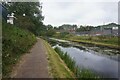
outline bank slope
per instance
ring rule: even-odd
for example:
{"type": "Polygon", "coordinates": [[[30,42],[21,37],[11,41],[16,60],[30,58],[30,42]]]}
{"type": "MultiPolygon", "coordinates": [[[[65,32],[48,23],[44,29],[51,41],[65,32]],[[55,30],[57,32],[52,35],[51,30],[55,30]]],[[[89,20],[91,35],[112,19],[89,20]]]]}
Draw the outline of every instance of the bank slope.
{"type": "Polygon", "coordinates": [[[9,77],[10,74],[12,70],[12,68],[19,60],[21,55],[22,55],[28,51],[36,41],[36,37],[30,32],[19,28],[15,26],[9,25],[4,23],[2,27],[2,38],[3,36],[2,41],[2,72],[3,78],[5,77],[9,77]]]}
{"type": "Polygon", "coordinates": [[[66,65],[61,59],[59,56],[49,44],[50,43],[48,43],[45,41],[43,41],[47,51],[49,66],[49,72],[50,76],[52,76],[54,78],[74,78],[74,75],[73,74],[66,65]]]}

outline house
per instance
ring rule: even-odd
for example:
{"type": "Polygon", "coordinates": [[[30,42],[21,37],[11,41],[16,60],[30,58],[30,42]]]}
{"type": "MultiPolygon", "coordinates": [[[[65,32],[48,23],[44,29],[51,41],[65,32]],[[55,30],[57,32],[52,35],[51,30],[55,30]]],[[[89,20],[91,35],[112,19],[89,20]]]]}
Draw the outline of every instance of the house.
{"type": "Polygon", "coordinates": [[[7,23],[14,24],[13,22],[15,17],[14,18],[14,13],[11,13],[11,15],[9,14],[7,15],[8,19],[7,18],[7,23]]]}
{"type": "Polygon", "coordinates": [[[3,20],[8,23],[13,24],[15,23],[13,23],[15,16],[14,18],[14,13],[12,13],[10,14],[12,15],[8,14],[8,12],[6,8],[3,4],[0,3],[0,15],[2,15],[2,20],[3,20]]]}

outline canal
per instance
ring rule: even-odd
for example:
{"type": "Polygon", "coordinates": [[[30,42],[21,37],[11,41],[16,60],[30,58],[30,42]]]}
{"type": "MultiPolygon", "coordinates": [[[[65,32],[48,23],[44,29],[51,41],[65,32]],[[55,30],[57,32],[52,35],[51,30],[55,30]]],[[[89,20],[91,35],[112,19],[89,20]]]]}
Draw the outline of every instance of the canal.
{"type": "Polygon", "coordinates": [[[119,51],[112,49],[105,48],[101,48],[96,46],[88,46],[81,44],[83,45],[76,43],[72,42],[58,39],[50,38],[48,39],[50,40],[48,40],[50,44],[51,44],[53,48],[58,47],[63,51],[68,53],[72,59],[73,58],[75,61],[77,66],[78,66],[82,69],[87,69],[91,71],[96,73],[98,75],[105,78],[118,78],[119,68],[118,70],[119,66],[118,68],[118,63],[120,63],[120,61],[118,61],[118,59],[119,51]]]}

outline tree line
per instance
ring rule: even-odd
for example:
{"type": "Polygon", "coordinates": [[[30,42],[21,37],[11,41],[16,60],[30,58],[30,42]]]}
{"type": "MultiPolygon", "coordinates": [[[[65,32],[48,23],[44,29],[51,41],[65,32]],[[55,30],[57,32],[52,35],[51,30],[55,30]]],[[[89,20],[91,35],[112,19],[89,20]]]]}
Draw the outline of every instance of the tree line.
{"type": "MultiPolygon", "coordinates": [[[[14,13],[16,18],[14,21],[14,25],[23,29],[29,30],[30,31],[36,35],[37,36],[51,36],[56,33],[57,30],[63,30],[67,28],[68,30],[68,28],[71,29],[75,29],[76,32],[84,31],[88,31],[92,30],[95,26],[82,26],[82,25],[78,27],[78,26],[74,24],[72,25],[68,24],[64,24],[60,26],[54,27],[56,26],[49,25],[51,24],[47,25],[43,24],[43,19],[44,21],[45,16],[42,15],[42,3],[38,1],[39,2],[2,2],[2,6],[3,4],[6,8],[8,12],[8,14],[14,13]]],[[[118,25],[114,23],[110,23],[112,24],[104,25],[100,25],[103,27],[115,25],[118,25]]],[[[99,27],[101,26],[97,26],[95,27],[99,27]]]]}
{"type": "Polygon", "coordinates": [[[44,16],[42,16],[42,3],[38,1],[39,2],[2,2],[2,5],[4,5],[6,9],[8,14],[14,13],[14,15],[16,18],[14,21],[14,25],[23,29],[31,31],[33,33],[38,36],[39,35],[43,35],[43,32],[45,32],[46,28],[42,21],[44,20],[44,16]]]}

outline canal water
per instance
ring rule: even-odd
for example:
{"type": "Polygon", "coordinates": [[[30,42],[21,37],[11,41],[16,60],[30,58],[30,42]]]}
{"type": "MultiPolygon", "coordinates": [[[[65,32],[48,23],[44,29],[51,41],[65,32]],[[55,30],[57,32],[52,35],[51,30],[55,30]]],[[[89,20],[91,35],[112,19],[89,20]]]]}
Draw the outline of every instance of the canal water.
{"type": "MultiPolygon", "coordinates": [[[[54,41],[54,46],[52,43],[53,48],[58,47],[63,51],[68,53],[71,57],[72,58],[75,60],[76,64],[77,65],[82,69],[87,69],[94,72],[99,75],[105,78],[118,78],[119,69],[117,68],[119,68],[118,63],[120,63],[120,61],[118,61],[118,52],[117,50],[115,55],[108,55],[108,53],[111,54],[112,54],[112,53],[111,49],[107,49],[103,51],[102,51],[104,49],[96,51],[97,50],[93,49],[97,47],[91,47],[91,48],[89,47],[81,46],[77,44],[67,41],[63,41],[62,39],[62,41],[57,39],[56,40],[54,39],[50,39],[54,41]],[[102,52],[103,52],[105,53],[103,54],[102,52]]],[[[113,51],[114,53],[116,52],[114,51],[113,51]]],[[[51,43],[50,40],[49,42],[51,43]]]]}

